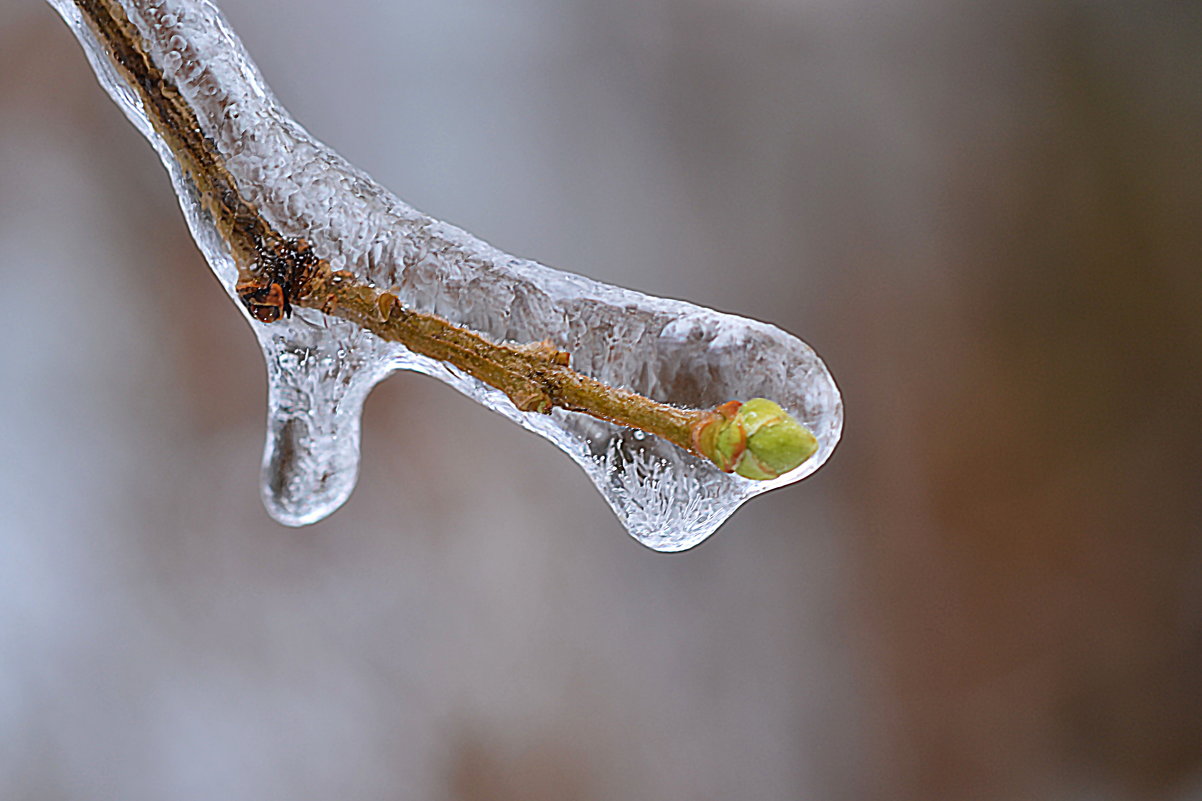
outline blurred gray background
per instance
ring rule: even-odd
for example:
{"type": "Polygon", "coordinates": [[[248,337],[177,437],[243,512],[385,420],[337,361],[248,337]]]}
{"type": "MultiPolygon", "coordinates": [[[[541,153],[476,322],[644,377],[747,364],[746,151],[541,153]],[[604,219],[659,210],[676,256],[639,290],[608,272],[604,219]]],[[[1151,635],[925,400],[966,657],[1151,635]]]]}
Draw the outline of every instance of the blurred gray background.
{"type": "Polygon", "coordinates": [[[697,551],[667,557],[636,545],[564,455],[432,380],[394,376],[367,403],[361,484],[345,508],[315,527],[289,531],[266,518],[256,487],[265,415],[263,366],[253,339],[194,248],[157,157],[100,90],[73,37],[47,5],[0,0],[0,242],[4,295],[0,342],[0,799],[342,799],[758,801],[804,799],[1198,799],[1202,786],[1202,5],[1182,2],[859,0],[226,0],[223,8],[281,99],[312,132],[410,202],[513,252],[610,282],[768,320],[804,337],[825,357],[846,395],[846,438],[829,465],[806,482],[751,502],[697,551]]]}

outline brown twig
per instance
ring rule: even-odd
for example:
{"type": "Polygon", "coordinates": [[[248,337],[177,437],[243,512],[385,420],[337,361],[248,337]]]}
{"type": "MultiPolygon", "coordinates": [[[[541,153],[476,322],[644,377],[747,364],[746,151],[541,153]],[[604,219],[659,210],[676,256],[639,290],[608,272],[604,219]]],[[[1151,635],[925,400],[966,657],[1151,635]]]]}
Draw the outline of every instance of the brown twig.
{"type": "Polygon", "coordinates": [[[117,0],[74,0],[95,34],[107,49],[119,74],[139,95],[148,119],[195,185],[200,200],[240,269],[237,293],[255,319],[266,325],[290,313],[293,305],[316,309],[359,325],[386,340],[400,343],[415,353],[445,362],[506,394],[520,411],[545,413],[557,407],[654,434],[729,471],[734,470],[748,444],[740,421],[738,435],[719,442],[718,432],[732,420],[737,401],[713,411],[680,409],[598,381],[570,368],[570,356],[547,342],[521,345],[500,344],[440,318],[405,308],[394,294],[358,280],[352,273],[334,269],[304,241],[284,237],[244,199],[215,144],[203,134],[197,115],[151,57],[139,33],[117,0]]]}

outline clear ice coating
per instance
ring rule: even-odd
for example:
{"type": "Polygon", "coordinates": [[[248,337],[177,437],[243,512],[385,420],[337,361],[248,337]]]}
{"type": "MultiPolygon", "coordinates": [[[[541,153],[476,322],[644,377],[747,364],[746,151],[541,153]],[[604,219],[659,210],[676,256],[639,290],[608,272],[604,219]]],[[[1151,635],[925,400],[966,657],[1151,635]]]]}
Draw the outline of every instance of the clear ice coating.
{"type": "Polygon", "coordinates": [[[760,396],[777,401],[815,434],[820,448],[798,469],[774,480],[754,481],[730,474],[654,436],[557,409],[550,415],[519,412],[505,395],[449,366],[385,341],[345,321],[303,307],[272,325],[254,321],[236,297],[237,270],[190,180],[146,118],[138,95],[123,83],[72,0],[48,0],[72,27],[105,89],[156,148],[172,178],[190,229],[217,277],[249,321],[264,351],[269,377],[268,426],[261,485],[265,505],[276,520],[287,525],[311,524],[334,512],[350,495],[358,473],[361,407],[373,386],[395,370],[412,370],[434,376],[518,424],[551,440],[584,469],[632,536],[659,551],[682,551],[703,541],[748,498],[806,477],[829,459],[843,428],[841,396],[824,364],[807,344],[772,325],[604,284],[505,254],[463,231],[414,210],[307,133],[279,104],[217,8],[204,0],[119,0],[142,35],[152,58],[195,111],[204,132],[221,152],[244,197],[284,236],[307,239],[321,258],[383,289],[391,289],[409,308],[437,315],[499,341],[530,342],[546,340],[571,353],[573,368],[607,383],[626,387],[662,402],[697,408],[760,396]]]}

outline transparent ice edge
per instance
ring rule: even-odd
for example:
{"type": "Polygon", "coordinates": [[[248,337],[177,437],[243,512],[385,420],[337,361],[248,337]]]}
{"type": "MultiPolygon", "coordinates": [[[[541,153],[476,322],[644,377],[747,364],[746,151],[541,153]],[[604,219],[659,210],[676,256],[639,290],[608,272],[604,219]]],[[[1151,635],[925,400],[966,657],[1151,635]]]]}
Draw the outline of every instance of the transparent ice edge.
{"type": "Polygon", "coordinates": [[[362,280],[392,291],[411,309],[431,313],[500,341],[529,342],[548,340],[572,354],[573,367],[602,381],[684,407],[707,408],[729,400],[764,396],[781,404],[816,435],[819,451],[797,469],[772,481],[754,481],[730,474],[656,437],[558,409],[548,416],[518,411],[506,396],[448,365],[410,352],[341,320],[305,308],[272,325],[254,321],[236,297],[237,269],[197,196],[197,190],[145,116],[139,98],[123,83],[72,1],[48,0],[76,33],[103,87],[156,149],[169,172],[191,232],[219,281],[249,322],[262,347],[268,369],[268,425],[261,484],[265,508],[283,525],[306,525],[326,517],[348,499],[358,476],[361,407],[373,386],[397,369],[433,376],[525,428],[552,441],[582,467],[628,531],[642,544],[659,551],[683,551],[703,541],[747,499],[809,476],[829,458],[842,432],[842,402],[827,367],[805,343],[772,325],[596,282],[506,254],[457,228],[414,210],[311,136],[281,107],[216,6],[204,0],[122,0],[121,5],[143,36],[153,60],[196,111],[204,134],[215,144],[244,196],[285,236],[308,239],[317,254],[362,280]]]}

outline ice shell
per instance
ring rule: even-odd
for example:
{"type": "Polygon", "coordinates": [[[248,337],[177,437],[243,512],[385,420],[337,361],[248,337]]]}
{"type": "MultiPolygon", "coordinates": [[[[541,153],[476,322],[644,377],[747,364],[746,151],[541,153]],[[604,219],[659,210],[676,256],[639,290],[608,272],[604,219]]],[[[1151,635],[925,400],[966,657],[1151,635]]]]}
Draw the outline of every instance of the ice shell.
{"type": "MultiPolygon", "coordinates": [[[[282,109],[216,7],[203,0],[121,0],[131,21],[140,29],[153,60],[194,109],[206,136],[216,145],[244,196],[285,236],[303,238],[335,267],[397,295],[409,308],[438,315],[500,341],[549,341],[572,354],[573,367],[602,381],[685,407],[710,407],[729,400],[767,397],[779,403],[816,435],[819,451],[796,470],[768,482],[732,476],[664,441],[588,417],[558,410],[549,415],[519,412],[504,395],[448,366],[381,340],[341,320],[305,310],[270,326],[249,319],[263,348],[269,375],[268,433],[261,488],[268,511],[283,524],[304,525],[323,518],[347,500],[358,475],[360,410],[370,389],[389,373],[403,368],[430,374],[524,427],[551,440],[583,468],[633,537],[657,551],[680,551],[702,542],[749,497],[803,479],[827,461],[841,434],[843,404],[826,366],[804,342],[770,325],[600,283],[505,254],[461,230],[417,212],[312,137],[282,109]]],[[[220,237],[197,200],[197,190],[148,121],[135,93],[122,83],[72,1],[50,0],[80,39],[103,86],[164,158],[195,240],[233,299],[237,273],[220,237]]]]}

